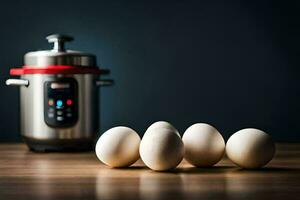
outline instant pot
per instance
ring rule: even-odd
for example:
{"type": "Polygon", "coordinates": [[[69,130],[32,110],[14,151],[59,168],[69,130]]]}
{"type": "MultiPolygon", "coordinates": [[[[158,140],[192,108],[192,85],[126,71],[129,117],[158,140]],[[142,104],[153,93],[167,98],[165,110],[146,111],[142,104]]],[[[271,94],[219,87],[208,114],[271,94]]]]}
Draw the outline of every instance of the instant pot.
{"type": "Polygon", "coordinates": [[[66,50],[65,43],[74,40],[70,36],[58,34],[47,36],[48,43],[55,43],[52,50],[35,51],[25,54],[24,59],[24,66],[21,68],[10,69],[10,75],[15,76],[20,76],[20,79],[10,79],[6,80],[6,84],[20,86],[20,114],[21,134],[23,139],[31,150],[40,151],[90,150],[93,148],[96,133],[99,129],[99,86],[105,86],[112,85],[113,80],[101,80],[100,76],[109,74],[110,70],[98,68],[95,55],[78,51],[66,50]]]}

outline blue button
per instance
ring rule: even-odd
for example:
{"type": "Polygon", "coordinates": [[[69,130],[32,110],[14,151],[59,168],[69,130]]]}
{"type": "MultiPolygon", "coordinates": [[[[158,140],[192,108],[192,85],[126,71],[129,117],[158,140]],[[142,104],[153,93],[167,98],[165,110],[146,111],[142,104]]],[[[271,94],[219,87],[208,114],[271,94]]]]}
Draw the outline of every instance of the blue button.
{"type": "Polygon", "coordinates": [[[63,101],[61,100],[57,100],[57,101],[56,103],[57,107],[61,107],[63,105],[63,101]]]}

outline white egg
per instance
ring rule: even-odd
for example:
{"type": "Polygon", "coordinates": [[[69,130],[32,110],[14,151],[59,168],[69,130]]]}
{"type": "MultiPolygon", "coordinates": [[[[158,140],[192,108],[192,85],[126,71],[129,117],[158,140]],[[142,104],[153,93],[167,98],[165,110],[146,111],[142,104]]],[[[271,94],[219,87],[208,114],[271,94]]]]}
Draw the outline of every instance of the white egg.
{"type": "Polygon", "coordinates": [[[260,130],[252,128],[246,128],[248,129],[243,129],[235,133],[231,136],[227,142],[226,147],[226,153],[229,159],[237,165],[243,168],[259,168],[267,164],[273,157],[275,153],[275,146],[270,136],[266,133],[260,130]]]}
{"type": "Polygon", "coordinates": [[[141,141],[139,150],[141,158],[145,164],[147,166],[153,170],[160,171],[164,171],[169,170],[175,168],[182,161],[184,153],[184,148],[183,143],[181,139],[174,130],[166,128],[155,128],[147,131],[144,135],[141,141]]]}
{"type": "Polygon", "coordinates": [[[158,121],[150,125],[146,131],[146,132],[153,129],[160,128],[165,128],[170,129],[176,133],[177,135],[181,137],[178,131],[171,123],[164,121],[158,121]]]}
{"type": "Polygon", "coordinates": [[[225,144],[224,140],[222,136],[217,129],[212,126],[208,124],[202,123],[196,123],[188,128],[183,135],[182,139],[184,144],[185,150],[185,159],[190,163],[195,166],[200,167],[207,167],[212,166],[221,160],[224,154],[225,148],[225,144]]]}
{"type": "Polygon", "coordinates": [[[127,127],[119,126],[120,127],[115,127],[108,130],[104,133],[100,137],[97,142],[95,150],[98,158],[100,160],[105,164],[112,167],[126,167],[131,165],[139,159],[139,150],[140,138],[138,134],[133,130],[127,127]]]}

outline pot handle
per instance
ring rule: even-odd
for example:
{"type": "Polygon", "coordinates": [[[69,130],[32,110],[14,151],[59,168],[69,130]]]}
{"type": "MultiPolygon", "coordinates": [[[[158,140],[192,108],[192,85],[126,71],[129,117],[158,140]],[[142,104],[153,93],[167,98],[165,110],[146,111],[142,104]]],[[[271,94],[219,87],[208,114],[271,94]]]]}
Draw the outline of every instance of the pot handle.
{"type": "Polygon", "coordinates": [[[96,82],[96,86],[112,86],[114,84],[114,80],[110,79],[105,79],[101,80],[97,80],[96,82]]]}
{"type": "Polygon", "coordinates": [[[16,86],[24,86],[28,87],[29,85],[29,80],[23,79],[7,79],[6,81],[6,85],[11,86],[9,85],[16,86]]]}

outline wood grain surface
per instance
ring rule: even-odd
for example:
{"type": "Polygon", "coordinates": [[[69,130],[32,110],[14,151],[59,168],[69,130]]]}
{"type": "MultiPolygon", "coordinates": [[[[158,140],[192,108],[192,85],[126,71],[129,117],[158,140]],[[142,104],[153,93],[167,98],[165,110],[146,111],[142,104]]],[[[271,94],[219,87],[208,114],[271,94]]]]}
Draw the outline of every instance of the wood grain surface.
{"type": "Polygon", "coordinates": [[[24,144],[0,144],[0,199],[20,199],[24,200],[29,199],[42,200],[53,199],[103,199],[116,200],[139,199],[228,199],[253,199],[257,200],[262,199],[266,200],[283,199],[300,199],[300,144],[278,144],[276,156],[265,168],[258,170],[243,170],[233,165],[229,160],[225,158],[213,168],[195,168],[183,161],[176,170],[169,172],[154,172],[145,167],[140,160],[134,166],[124,169],[112,169],[99,162],[93,152],[85,153],[36,153],[30,152],[24,144]]]}

